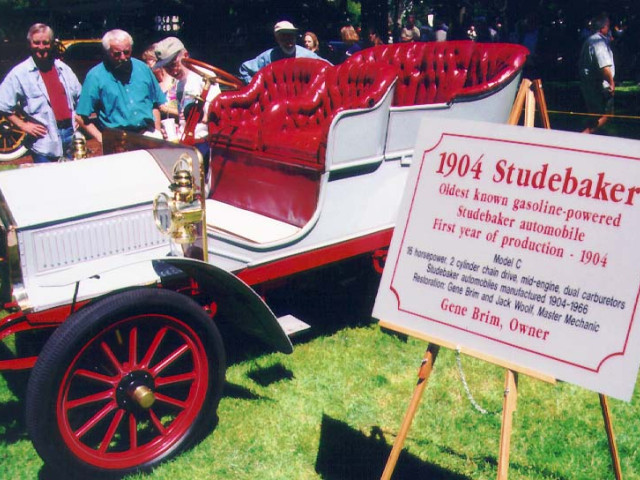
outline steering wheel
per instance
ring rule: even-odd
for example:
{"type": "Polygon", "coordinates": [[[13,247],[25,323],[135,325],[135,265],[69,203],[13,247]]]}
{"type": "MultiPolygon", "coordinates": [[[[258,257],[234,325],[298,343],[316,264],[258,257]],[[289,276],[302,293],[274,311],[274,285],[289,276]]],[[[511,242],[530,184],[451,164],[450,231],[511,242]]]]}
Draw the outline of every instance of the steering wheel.
{"type": "Polygon", "coordinates": [[[218,83],[229,87],[236,90],[244,86],[243,82],[230,73],[201,61],[190,58],[183,58],[182,61],[183,65],[190,70],[206,79],[208,79],[213,83],[218,83]]]}

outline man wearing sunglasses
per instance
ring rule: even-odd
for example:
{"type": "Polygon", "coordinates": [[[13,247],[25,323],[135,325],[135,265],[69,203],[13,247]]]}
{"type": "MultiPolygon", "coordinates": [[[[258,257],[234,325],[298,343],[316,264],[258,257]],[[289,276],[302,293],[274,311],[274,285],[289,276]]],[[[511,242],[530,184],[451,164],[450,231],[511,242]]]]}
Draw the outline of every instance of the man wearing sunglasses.
{"type": "Polygon", "coordinates": [[[145,63],[132,57],[133,40],[127,32],[117,29],[106,33],[102,39],[105,56],[104,61],[91,69],[86,76],[78,104],[77,111],[90,134],[101,142],[102,138],[101,130],[105,128],[116,128],[137,133],[147,133],[160,137],[161,127],[159,106],[165,103],[166,99],[153,73],[145,63]],[[96,117],[95,123],[91,118],[94,113],[96,117]]]}

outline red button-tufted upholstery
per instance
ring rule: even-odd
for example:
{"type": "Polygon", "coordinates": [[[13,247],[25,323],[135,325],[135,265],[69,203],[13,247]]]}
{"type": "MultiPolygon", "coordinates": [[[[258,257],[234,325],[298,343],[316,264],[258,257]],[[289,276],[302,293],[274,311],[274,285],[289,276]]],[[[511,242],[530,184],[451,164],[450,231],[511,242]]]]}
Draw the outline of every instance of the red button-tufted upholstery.
{"type": "MultiPolygon", "coordinates": [[[[325,164],[325,154],[332,121],[344,111],[362,109],[371,112],[396,81],[392,107],[415,106],[451,102],[460,97],[487,95],[518,74],[526,58],[527,51],[524,47],[508,44],[479,44],[461,41],[385,45],[363,50],[353,55],[342,64],[334,67],[320,60],[292,59],[275,62],[260,70],[249,85],[240,91],[223,93],[212,102],[209,113],[211,160],[214,183],[210,196],[216,200],[300,227],[306,225],[316,211],[325,164]]],[[[381,133],[379,151],[384,152],[389,139],[381,133]]],[[[383,115],[391,116],[388,105],[383,115]]],[[[348,142],[341,140],[335,143],[348,146],[348,142]]]]}
{"type": "Polygon", "coordinates": [[[314,169],[286,158],[277,158],[264,153],[263,134],[271,124],[281,122],[286,116],[285,111],[289,101],[300,96],[305,96],[325,90],[325,71],[332,66],[324,61],[304,58],[277,61],[260,70],[254,77],[249,85],[240,91],[222,93],[213,101],[209,111],[209,126],[211,150],[211,164],[213,183],[210,198],[297,226],[304,226],[315,212],[319,191],[321,168],[316,161],[314,169]]]}
{"type": "Polygon", "coordinates": [[[472,55],[464,87],[460,93],[461,96],[469,96],[480,95],[505,83],[510,78],[523,68],[528,52],[526,48],[519,45],[511,44],[487,44],[485,48],[475,48],[472,55]]]}
{"type": "Polygon", "coordinates": [[[334,68],[323,62],[299,59],[278,61],[261,70],[248,87],[239,92],[221,94],[213,103],[210,112],[211,165],[214,181],[210,197],[219,201],[300,227],[305,225],[315,212],[319,196],[320,178],[323,171],[327,138],[332,119],[341,111],[362,108],[369,108],[378,103],[390,89],[396,78],[395,68],[385,64],[343,65],[334,68]],[[252,136],[253,143],[241,141],[252,136]]]}
{"type": "Polygon", "coordinates": [[[397,107],[451,102],[456,97],[487,93],[520,71],[526,59],[527,51],[524,47],[513,44],[481,44],[469,41],[448,41],[446,42],[418,42],[383,45],[363,50],[352,55],[345,63],[363,64],[373,61],[382,61],[395,66],[399,76],[392,106],[397,107]]]}
{"type": "Polygon", "coordinates": [[[450,100],[464,85],[468,66],[474,44],[470,42],[433,42],[425,43],[413,42],[389,45],[383,45],[360,51],[350,57],[344,64],[354,63],[359,64],[368,63],[372,61],[383,61],[397,68],[398,80],[392,106],[405,106],[423,104],[444,103],[450,100]]]}
{"type": "Polygon", "coordinates": [[[317,164],[323,166],[328,134],[332,119],[343,110],[369,109],[379,103],[392,86],[396,78],[396,71],[392,66],[379,62],[361,64],[343,64],[326,71],[326,88],[320,89],[311,96],[290,98],[281,111],[277,121],[267,122],[264,134],[264,151],[270,154],[317,164]]]}
{"type": "Polygon", "coordinates": [[[289,98],[304,94],[310,91],[317,91],[324,83],[324,71],[331,66],[324,61],[302,58],[304,59],[288,59],[274,62],[259,71],[245,89],[235,92],[226,92],[220,95],[212,102],[209,112],[209,130],[211,144],[227,145],[252,150],[261,149],[261,126],[265,115],[279,103],[285,101],[289,98]]]}

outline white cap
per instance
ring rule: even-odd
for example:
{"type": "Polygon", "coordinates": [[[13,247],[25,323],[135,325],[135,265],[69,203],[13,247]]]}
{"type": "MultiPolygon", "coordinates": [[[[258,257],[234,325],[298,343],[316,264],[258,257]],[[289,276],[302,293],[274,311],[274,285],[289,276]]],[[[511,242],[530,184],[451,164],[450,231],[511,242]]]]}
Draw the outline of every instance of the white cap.
{"type": "Polygon", "coordinates": [[[298,30],[291,22],[287,21],[280,21],[274,25],[274,34],[281,33],[296,33],[298,30]]]}

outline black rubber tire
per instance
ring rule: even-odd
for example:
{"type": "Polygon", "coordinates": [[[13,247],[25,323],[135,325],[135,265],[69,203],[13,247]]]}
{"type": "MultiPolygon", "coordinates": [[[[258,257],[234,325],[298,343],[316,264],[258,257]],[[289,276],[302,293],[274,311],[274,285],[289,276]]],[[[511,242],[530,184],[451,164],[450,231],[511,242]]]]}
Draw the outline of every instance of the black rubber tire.
{"type": "Polygon", "coordinates": [[[210,432],[217,420],[217,408],[222,392],[225,373],[225,351],[220,334],[214,322],[195,301],[176,292],[155,288],[138,288],[109,296],[71,315],[52,335],[41,352],[31,373],[27,391],[26,426],[35,448],[49,468],[69,478],[111,478],[151,468],[197,442],[210,432]],[[142,374],[154,392],[156,403],[146,409],[123,393],[127,385],[132,389],[132,378],[140,379],[142,374]],[[106,416],[85,433],[78,433],[93,419],[99,417],[99,410],[110,406],[114,412],[110,422],[106,416]],[[90,398],[104,391],[109,395],[105,406],[90,398]],[[172,351],[182,348],[184,353],[173,360],[172,351]],[[167,398],[185,404],[180,407],[165,402],[167,398]],[[78,399],[92,403],[73,405],[78,399]],[[162,360],[170,360],[166,367],[161,367],[162,360]],[[175,379],[190,374],[192,379],[175,379]],[[102,452],[100,441],[108,446],[102,452]],[[103,424],[110,424],[105,435],[103,424]],[[177,413],[166,413],[172,407],[177,413]],[[105,345],[113,357],[106,352],[105,345]]]}

